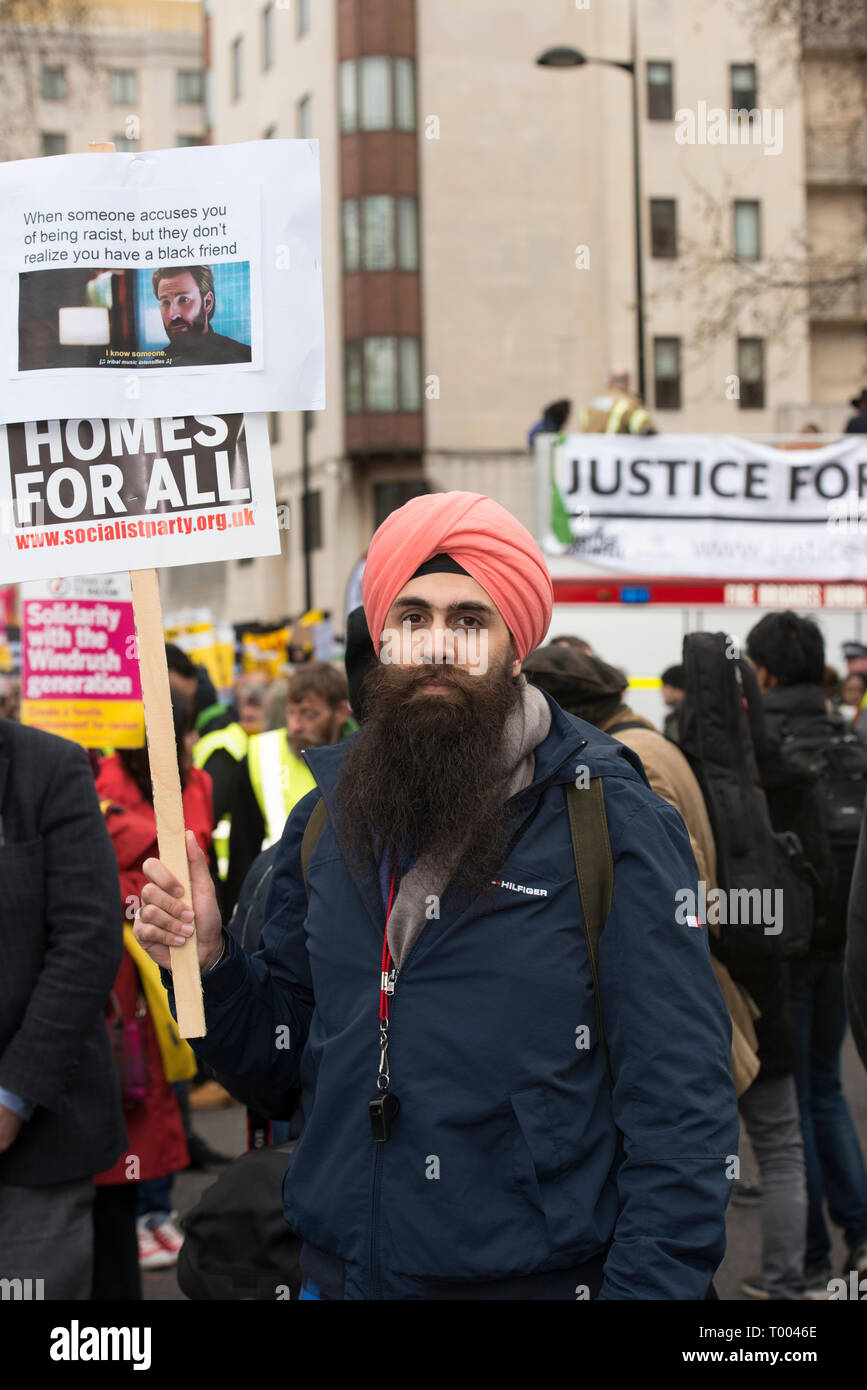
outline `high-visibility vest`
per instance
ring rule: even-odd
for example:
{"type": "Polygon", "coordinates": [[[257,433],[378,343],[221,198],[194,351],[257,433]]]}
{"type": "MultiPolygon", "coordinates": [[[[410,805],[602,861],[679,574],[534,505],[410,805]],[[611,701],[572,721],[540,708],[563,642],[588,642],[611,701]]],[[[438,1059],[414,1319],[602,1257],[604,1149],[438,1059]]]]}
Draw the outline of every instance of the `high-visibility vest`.
{"type": "Polygon", "coordinates": [[[624,393],[612,392],[597,398],[588,406],[581,407],[578,413],[578,425],[581,432],[604,433],[622,433],[641,434],[651,419],[639,397],[624,393]]]}
{"type": "Polygon", "coordinates": [[[250,780],[265,823],[264,849],[277,841],[282,834],[286,819],[293,808],[316,784],[315,779],[304,761],[293,754],[289,745],[288,730],[281,728],[250,737],[247,754],[250,780]]]}
{"type": "MultiPolygon", "coordinates": [[[[247,755],[249,736],[240,724],[236,722],[207,734],[197,740],[193,748],[192,758],[195,768],[202,769],[213,754],[220,750],[227,751],[238,763],[247,755]]],[[[212,836],[219,878],[224,882],[228,874],[231,813],[227,810],[215,827],[212,836]]]]}

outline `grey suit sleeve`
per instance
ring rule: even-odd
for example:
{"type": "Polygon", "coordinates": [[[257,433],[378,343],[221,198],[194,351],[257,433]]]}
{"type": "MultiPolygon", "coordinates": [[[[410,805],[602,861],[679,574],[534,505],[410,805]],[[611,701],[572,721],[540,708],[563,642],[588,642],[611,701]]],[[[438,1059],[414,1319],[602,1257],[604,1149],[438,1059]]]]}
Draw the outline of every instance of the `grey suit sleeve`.
{"type": "Polygon", "coordinates": [[[123,954],[122,913],[117,864],[99,804],[85,751],[71,744],[55,766],[41,802],[38,830],[44,846],[44,906],[46,946],[42,967],[22,1022],[0,1057],[0,1086],[48,1109],[55,1107],[111,990],[123,954]]]}

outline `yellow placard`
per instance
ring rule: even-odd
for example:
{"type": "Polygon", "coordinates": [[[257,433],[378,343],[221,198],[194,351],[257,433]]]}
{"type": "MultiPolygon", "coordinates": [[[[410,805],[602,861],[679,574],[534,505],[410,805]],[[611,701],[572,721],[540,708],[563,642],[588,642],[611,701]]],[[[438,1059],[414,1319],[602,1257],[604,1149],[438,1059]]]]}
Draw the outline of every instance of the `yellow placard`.
{"type": "Polygon", "coordinates": [[[287,658],[288,630],[285,626],[265,633],[243,632],[242,637],[242,669],[245,674],[262,672],[270,678],[276,678],[284,674],[287,658]]]}
{"type": "Polygon", "coordinates": [[[67,699],[59,700],[26,700],[21,701],[21,722],[68,739],[88,748],[100,748],[107,745],[116,748],[139,748],[145,746],[145,731],[142,701],[108,700],[104,701],[67,699]]]}

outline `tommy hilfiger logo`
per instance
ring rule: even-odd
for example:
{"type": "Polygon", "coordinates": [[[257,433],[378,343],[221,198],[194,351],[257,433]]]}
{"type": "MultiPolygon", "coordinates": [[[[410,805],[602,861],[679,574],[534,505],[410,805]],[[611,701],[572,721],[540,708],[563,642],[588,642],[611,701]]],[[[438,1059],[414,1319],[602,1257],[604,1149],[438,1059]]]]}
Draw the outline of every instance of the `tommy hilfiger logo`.
{"type": "Polygon", "coordinates": [[[501,880],[492,880],[493,886],[500,886],[509,890],[533,896],[548,896],[548,890],[543,888],[533,888],[529,887],[509,881],[501,880]]]}

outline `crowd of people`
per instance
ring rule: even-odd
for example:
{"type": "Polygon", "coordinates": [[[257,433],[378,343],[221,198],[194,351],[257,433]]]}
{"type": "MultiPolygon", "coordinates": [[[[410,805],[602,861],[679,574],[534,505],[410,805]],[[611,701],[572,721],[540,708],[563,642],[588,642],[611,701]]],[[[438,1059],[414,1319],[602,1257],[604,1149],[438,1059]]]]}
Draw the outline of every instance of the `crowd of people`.
{"type": "Polygon", "coordinates": [[[47,1298],[140,1299],[142,1271],[174,1264],[185,1240],[171,1195],[174,1176],[191,1165],[217,1172],[225,1162],[193,1130],[197,1090],[229,1094],[266,1120],[271,1143],[293,1140],[283,1215],[301,1243],[302,1298],[571,1298],[712,1299],[730,1199],[762,1204],[763,1266],[743,1284],[749,1296],[787,1300],[828,1297],[831,1242],[824,1210],[846,1239],[849,1268],[867,1274],[867,1171],[840,1077],[848,1006],[857,1047],[867,1067],[867,848],[861,828],[867,779],[867,647],[847,643],[845,678],[829,670],[819,627],[787,611],[762,618],[730,667],[736,698],[725,708],[725,681],[706,679],[700,642],[663,674],[664,730],[629,707],[627,677],[577,636],[548,637],[553,597],[545,561],[529,534],[499,504],[464,493],[417,497],[383,522],[366,555],[361,604],[347,621],[345,664],[300,661],[285,679],[244,676],[221,698],[204,671],[176,646],[166,646],[193,900],[188,902],[159,858],[147,749],[90,751],[0,717],[1,952],[11,989],[0,1036],[0,1276],[44,1278],[47,1298]],[[753,796],[768,837],[753,836],[750,883],[772,890],[788,881],[776,856],[785,844],[790,876],[809,889],[810,929],[795,953],[788,915],[779,934],[674,909],[682,892],[737,894],[738,796],[753,796]],[[191,935],[193,914],[209,1033],[191,1044],[178,1037],[169,948],[191,935]],[[485,635],[485,662],[383,658],[382,634],[390,631],[485,635]],[[759,1185],[737,1178],[739,1115],[759,1163],[759,1185]],[[715,762],[708,757],[715,713],[735,731],[715,762]]]}

